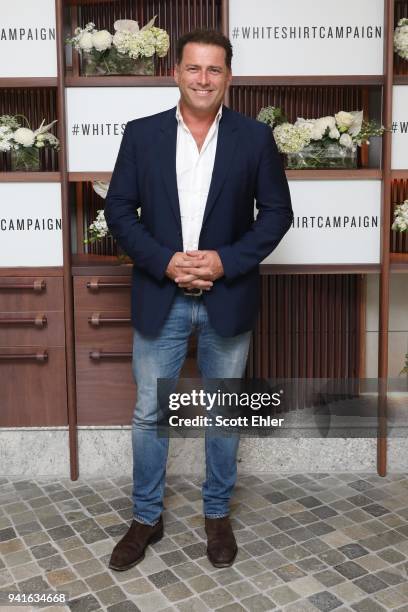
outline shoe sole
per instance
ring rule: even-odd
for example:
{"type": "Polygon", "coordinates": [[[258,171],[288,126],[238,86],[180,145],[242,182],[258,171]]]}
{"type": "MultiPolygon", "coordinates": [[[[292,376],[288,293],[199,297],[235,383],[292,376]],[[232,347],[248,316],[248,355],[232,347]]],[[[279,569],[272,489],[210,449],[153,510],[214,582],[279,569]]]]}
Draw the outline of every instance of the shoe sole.
{"type": "Polygon", "coordinates": [[[151,537],[151,538],[148,542],[142,555],[133,562],[125,566],[118,567],[111,564],[108,565],[108,568],[117,571],[126,571],[132,568],[141,562],[145,557],[145,552],[148,546],[156,543],[160,541],[163,537],[163,529],[160,532],[151,537]]]}
{"type": "Polygon", "coordinates": [[[216,568],[224,568],[231,567],[233,564],[236,558],[238,552],[238,548],[237,548],[233,557],[231,561],[229,562],[216,562],[212,560],[207,551],[207,557],[211,564],[216,568]]]}

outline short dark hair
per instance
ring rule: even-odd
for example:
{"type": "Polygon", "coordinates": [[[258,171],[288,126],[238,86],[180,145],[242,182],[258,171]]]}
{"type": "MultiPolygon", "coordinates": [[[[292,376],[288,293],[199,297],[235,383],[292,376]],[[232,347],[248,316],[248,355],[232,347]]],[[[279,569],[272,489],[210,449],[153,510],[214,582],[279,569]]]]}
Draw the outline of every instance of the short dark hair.
{"type": "Polygon", "coordinates": [[[219,46],[225,50],[225,60],[227,68],[231,70],[231,63],[233,52],[230,40],[220,32],[213,30],[197,29],[185,34],[178,39],[176,47],[176,60],[177,64],[180,64],[182,60],[183,52],[185,45],[189,43],[195,43],[219,46]]]}

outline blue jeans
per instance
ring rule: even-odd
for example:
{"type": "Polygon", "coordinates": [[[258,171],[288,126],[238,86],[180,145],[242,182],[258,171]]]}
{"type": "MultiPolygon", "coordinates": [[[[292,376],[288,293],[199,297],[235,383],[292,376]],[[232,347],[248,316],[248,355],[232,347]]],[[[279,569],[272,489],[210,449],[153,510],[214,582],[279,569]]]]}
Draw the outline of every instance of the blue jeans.
{"type": "MultiPolygon", "coordinates": [[[[132,423],[133,471],[133,514],[137,521],[154,526],[162,512],[169,439],[165,436],[159,436],[157,432],[157,378],[177,379],[186,356],[189,335],[195,330],[198,336],[197,356],[200,373],[205,378],[242,378],[248,354],[251,331],[229,338],[219,336],[209,323],[207,312],[201,298],[184,296],[180,291],[173,304],[171,310],[158,336],[145,336],[134,330],[133,357],[133,372],[137,387],[137,400],[132,423]]],[[[206,466],[206,477],[202,490],[205,516],[211,518],[227,516],[229,512],[229,502],[236,479],[237,470],[236,461],[239,439],[237,434],[229,436],[211,435],[206,433],[205,442],[206,466]]]]}

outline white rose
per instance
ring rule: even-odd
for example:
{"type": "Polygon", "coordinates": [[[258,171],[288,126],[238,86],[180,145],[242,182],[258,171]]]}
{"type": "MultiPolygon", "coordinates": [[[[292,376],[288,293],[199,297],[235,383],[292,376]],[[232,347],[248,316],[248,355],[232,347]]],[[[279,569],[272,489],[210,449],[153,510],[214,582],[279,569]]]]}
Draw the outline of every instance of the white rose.
{"type": "Polygon", "coordinates": [[[93,34],[90,33],[85,31],[80,37],[78,42],[80,49],[87,52],[91,51],[93,47],[93,34]]]}
{"type": "Polygon", "coordinates": [[[103,51],[110,48],[112,44],[112,35],[106,30],[101,30],[92,34],[92,39],[93,45],[97,51],[103,51]]]}
{"type": "Polygon", "coordinates": [[[329,137],[332,139],[336,139],[336,140],[340,138],[340,133],[337,128],[332,128],[329,133],[329,137]]]}
{"type": "Polygon", "coordinates": [[[319,117],[318,121],[325,125],[325,126],[331,130],[335,128],[336,126],[335,116],[325,116],[320,118],[319,117]]]}
{"type": "Polygon", "coordinates": [[[14,132],[13,137],[14,140],[25,147],[31,147],[34,143],[35,137],[33,131],[27,128],[19,128],[14,132]]]}
{"type": "Polygon", "coordinates": [[[340,111],[339,113],[335,114],[335,118],[337,125],[340,129],[345,128],[349,128],[352,124],[354,120],[354,118],[352,114],[344,111],[340,111]]]}
{"type": "Polygon", "coordinates": [[[344,146],[342,147],[350,148],[353,146],[353,142],[351,136],[348,134],[342,134],[339,141],[340,145],[344,146]]]}

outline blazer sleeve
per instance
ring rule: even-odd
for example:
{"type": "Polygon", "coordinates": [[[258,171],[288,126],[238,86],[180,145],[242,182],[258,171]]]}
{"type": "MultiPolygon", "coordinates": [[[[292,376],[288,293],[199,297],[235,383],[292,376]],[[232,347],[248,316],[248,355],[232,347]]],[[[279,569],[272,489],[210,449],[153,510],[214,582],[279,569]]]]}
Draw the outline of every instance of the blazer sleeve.
{"type": "Polygon", "coordinates": [[[138,174],[137,167],[138,161],[134,143],[135,136],[132,132],[132,124],[127,124],[123,136],[107,196],[105,206],[105,218],[112,234],[126,253],[131,257],[135,265],[145,270],[160,282],[164,277],[167,266],[174,252],[157,241],[140,221],[136,209],[144,204],[140,200],[137,178],[138,174]]]}
{"type": "Polygon", "coordinates": [[[270,128],[266,128],[263,132],[263,145],[256,180],[256,189],[254,195],[258,214],[250,229],[235,243],[223,246],[217,249],[224,268],[224,272],[226,280],[232,280],[247,273],[257,265],[274,250],[290,227],[293,217],[289,188],[282,161],[270,128]]]}

